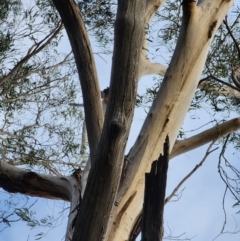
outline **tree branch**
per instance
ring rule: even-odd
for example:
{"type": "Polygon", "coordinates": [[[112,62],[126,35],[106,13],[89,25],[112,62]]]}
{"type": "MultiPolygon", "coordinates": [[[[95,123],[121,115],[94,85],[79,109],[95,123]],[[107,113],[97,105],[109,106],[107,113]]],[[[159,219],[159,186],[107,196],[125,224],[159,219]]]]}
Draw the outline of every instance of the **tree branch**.
{"type": "Polygon", "coordinates": [[[169,159],[169,140],[167,135],[164,147],[163,156],[161,153],[158,160],[152,162],[150,173],[145,173],[145,185],[144,196],[142,222],[142,241],[158,240],[162,241],[163,233],[163,225],[164,203],[167,181],[167,175],[169,159]]]}
{"type": "Polygon", "coordinates": [[[170,151],[171,151],[183,121],[189,108],[200,78],[211,42],[217,30],[230,7],[233,1],[210,1],[209,0],[199,2],[200,7],[194,2],[184,1],[183,6],[183,20],[177,44],[170,64],[152,106],[146,118],[139,135],[134,145],[131,149],[128,158],[132,162],[126,170],[126,174],[122,181],[118,191],[117,199],[118,205],[116,218],[113,221],[112,233],[107,240],[114,240],[119,234],[124,239],[128,239],[128,233],[124,229],[128,224],[128,229],[133,227],[137,216],[141,210],[141,201],[143,197],[143,177],[145,172],[149,170],[152,161],[155,160],[162,151],[162,146],[166,135],[169,135],[170,143],[170,151]],[[122,228],[115,229],[117,224],[122,228]]]}
{"type": "Polygon", "coordinates": [[[141,0],[130,1],[126,0],[122,0],[118,6],[115,28],[114,50],[112,67],[109,99],[107,107],[104,126],[97,153],[97,160],[92,168],[78,215],[76,226],[72,240],[85,240],[92,241],[105,239],[110,217],[114,208],[114,203],[117,207],[115,200],[118,188],[122,170],[125,149],[129,133],[134,111],[136,98],[138,73],[139,69],[139,62],[143,37],[144,31],[144,18],[145,2],[141,0]]]}
{"type": "MultiPolygon", "coordinates": [[[[195,167],[191,172],[186,175],[173,191],[165,200],[164,203],[164,205],[167,204],[176,193],[185,181],[199,168],[200,168],[205,161],[209,154],[210,154],[218,148],[214,148],[216,149],[210,151],[211,148],[214,143],[213,141],[208,148],[206,153],[204,157],[201,162],[197,165],[195,167]]],[[[138,217],[137,216],[136,222],[134,226],[130,236],[129,241],[135,241],[135,240],[141,231],[142,224],[142,217],[143,219],[142,211],[138,217]]]]}
{"type": "Polygon", "coordinates": [[[46,175],[26,170],[21,169],[13,166],[3,161],[0,161],[0,187],[9,192],[14,193],[20,193],[32,196],[54,199],[59,199],[67,201],[71,201],[71,189],[70,180],[73,181],[73,176],[67,177],[57,177],[50,175],[46,175]]]}
{"type": "Polygon", "coordinates": [[[82,90],[84,107],[88,138],[90,150],[90,159],[93,164],[101,134],[103,122],[103,115],[100,100],[101,99],[99,86],[95,63],[90,43],[88,36],[82,17],[76,4],[73,0],[53,0],[53,2],[58,11],[65,26],[73,51],[79,75],[82,90]]]}
{"type": "Polygon", "coordinates": [[[228,18],[226,15],[225,20],[223,20],[224,25],[225,25],[228,32],[234,43],[237,50],[239,59],[240,59],[240,48],[238,43],[231,30],[228,24],[228,18]]]}
{"type": "Polygon", "coordinates": [[[240,89],[237,84],[238,80],[237,81],[237,77],[239,74],[235,76],[234,74],[235,72],[234,70],[232,76],[233,79],[236,78],[235,82],[234,80],[235,86],[231,85],[231,84],[220,79],[212,75],[210,75],[199,81],[198,88],[201,90],[205,90],[209,92],[211,92],[218,95],[222,95],[226,97],[239,98],[240,96],[240,89]],[[224,85],[224,86],[221,87],[217,86],[213,86],[215,85],[211,82],[212,83],[208,83],[213,79],[220,83],[224,85]]]}
{"type": "MultiPolygon", "coordinates": [[[[147,50],[148,46],[147,33],[144,39],[140,58],[139,76],[139,80],[142,76],[146,75],[157,74],[164,76],[166,72],[167,68],[167,67],[159,63],[151,63],[151,62],[148,57],[148,52],[147,50]]],[[[165,0],[147,0],[146,6],[145,17],[145,31],[147,32],[151,21],[156,12],[158,11],[165,2],[165,0]]]]}
{"type": "Polygon", "coordinates": [[[11,71],[9,74],[0,79],[0,86],[4,83],[10,79],[14,72],[18,71],[19,67],[20,69],[24,63],[25,63],[32,57],[38,53],[46,47],[56,36],[61,30],[63,26],[61,22],[57,28],[49,34],[43,39],[39,42],[32,46],[29,50],[26,56],[16,64],[16,65],[11,71]],[[32,50],[33,49],[35,50],[32,50]]]}
{"type": "Polygon", "coordinates": [[[163,76],[164,76],[167,70],[167,66],[163,65],[159,63],[151,63],[151,61],[146,57],[142,54],[141,57],[140,68],[140,72],[139,76],[142,76],[156,74],[163,76]]]}
{"type": "Polygon", "coordinates": [[[173,149],[170,155],[170,159],[176,156],[194,149],[199,147],[207,143],[215,140],[235,131],[240,129],[240,118],[235,118],[233,119],[225,122],[216,126],[191,137],[186,139],[187,140],[177,140],[174,145],[173,149]]]}
{"type": "MultiPolygon", "coordinates": [[[[236,39],[233,34],[231,29],[230,28],[228,24],[228,19],[226,15],[224,22],[223,20],[223,24],[224,23],[229,34],[233,41],[238,53],[238,57],[240,61],[240,47],[237,40],[236,39]]],[[[239,78],[240,74],[240,67],[239,67],[234,70],[233,70],[232,74],[232,78],[235,85],[239,88],[240,88],[240,82],[239,78]]],[[[235,21],[236,22],[237,18],[235,21]]],[[[234,27],[234,24],[233,25],[234,27]]]]}
{"type": "Polygon", "coordinates": [[[209,154],[210,154],[217,149],[219,148],[216,148],[212,150],[211,149],[215,141],[213,141],[208,148],[206,152],[204,157],[201,162],[194,167],[192,171],[187,174],[179,183],[173,191],[165,200],[165,204],[169,202],[171,199],[176,193],[185,181],[195,172],[200,168],[207,158],[209,154]]]}
{"type": "Polygon", "coordinates": [[[240,92],[240,66],[238,67],[232,71],[232,78],[234,83],[239,89],[240,92]]]}

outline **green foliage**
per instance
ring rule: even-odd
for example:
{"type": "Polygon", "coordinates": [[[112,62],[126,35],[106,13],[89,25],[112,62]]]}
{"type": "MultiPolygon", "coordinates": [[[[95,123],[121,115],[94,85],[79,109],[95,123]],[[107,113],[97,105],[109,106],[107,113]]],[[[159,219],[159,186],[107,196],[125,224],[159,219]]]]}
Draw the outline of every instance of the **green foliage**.
{"type": "Polygon", "coordinates": [[[16,215],[20,217],[20,219],[28,223],[26,224],[32,228],[33,228],[37,226],[45,226],[52,227],[53,224],[52,223],[53,217],[51,216],[47,216],[39,220],[36,219],[34,215],[35,215],[35,212],[25,207],[24,208],[18,209],[15,210],[16,215]]]}
{"type": "Polygon", "coordinates": [[[13,13],[13,14],[17,14],[21,6],[21,1],[19,0],[5,0],[0,2],[0,21],[2,22],[6,21],[7,18],[13,13]]]}
{"type": "Polygon", "coordinates": [[[0,142],[0,158],[15,165],[26,165],[31,168],[43,171],[58,173],[60,169],[64,172],[69,172],[77,166],[81,165],[80,150],[80,142],[81,122],[83,118],[81,108],[69,107],[69,103],[74,101],[79,95],[80,91],[77,73],[72,54],[65,52],[59,52],[61,49],[63,32],[59,31],[60,21],[59,17],[55,10],[51,12],[52,8],[51,2],[45,1],[37,1],[37,6],[29,6],[16,1],[6,1],[3,5],[1,18],[4,20],[0,27],[0,42],[1,40],[0,63],[0,112],[4,117],[0,122],[1,137],[0,142]]]}
{"type": "MultiPolygon", "coordinates": [[[[49,1],[36,1],[36,6],[33,2],[5,0],[0,2],[0,113],[2,117],[0,121],[0,159],[13,165],[44,173],[50,173],[56,175],[71,174],[72,170],[82,167],[80,149],[83,114],[81,108],[70,107],[69,103],[81,98],[78,76],[71,50],[66,48],[66,41],[63,37],[64,33],[59,16],[49,1]]],[[[13,223],[21,220],[25,222],[32,228],[41,226],[51,228],[54,221],[52,215],[41,218],[36,218],[33,206],[22,205],[22,201],[18,201],[17,196],[9,194],[0,210],[0,220],[2,231],[13,223]]],[[[36,236],[36,240],[45,236],[41,233],[36,236]]]]}
{"type": "MultiPolygon", "coordinates": [[[[12,224],[17,222],[22,221],[28,225],[31,229],[38,227],[44,227],[53,228],[56,224],[56,222],[59,217],[54,217],[50,215],[45,215],[41,213],[37,215],[33,208],[34,208],[37,202],[37,200],[33,201],[33,202],[29,200],[29,198],[20,194],[10,194],[3,191],[1,191],[1,196],[0,203],[2,208],[4,204],[5,209],[4,210],[0,209],[0,223],[1,227],[0,232],[1,232],[7,227],[11,227],[12,224]],[[3,201],[1,200],[5,197],[7,197],[8,198],[3,201]]],[[[41,235],[37,234],[36,238],[42,237],[45,235],[41,235]]]]}
{"type": "Polygon", "coordinates": [[[103,49],[108,50],[113,47],[112,46],[114,33],[113,30],[117,6],[117,4],[115,0],[108,1],[102,0],[104,1],[94,0],[78,0],[76,1],[83,16],[84,21],[88,31],[89,31],[90,36],[92,35],[98,41],[99,47],[103,47],[103,49]]]}

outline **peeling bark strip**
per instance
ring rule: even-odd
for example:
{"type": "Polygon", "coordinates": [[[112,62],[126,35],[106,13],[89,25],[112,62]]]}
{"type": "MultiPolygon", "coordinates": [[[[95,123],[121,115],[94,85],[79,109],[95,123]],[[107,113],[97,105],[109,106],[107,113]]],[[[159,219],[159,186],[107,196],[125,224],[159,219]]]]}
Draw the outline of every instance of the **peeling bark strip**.
{"type": "Polygon", "coordinates": [[[216,28],[217,22],[218,21],[214,21],[210,26],[208,32],[208,38],[210,39],[212,37],[215,26],[216,28]]]}
{"type": "Polygon", "coordinates": [[[167,179],[167,174],[169,158],[169,139],[167,135],[164,145],[164,156],[160,155],[159,159],[152,163],[151,172],[145,174],[145,188],[143,210],[142,233],[142,241],[161,241],[163,236],[163,216],[165,201],[165,194],[167,179]]]}

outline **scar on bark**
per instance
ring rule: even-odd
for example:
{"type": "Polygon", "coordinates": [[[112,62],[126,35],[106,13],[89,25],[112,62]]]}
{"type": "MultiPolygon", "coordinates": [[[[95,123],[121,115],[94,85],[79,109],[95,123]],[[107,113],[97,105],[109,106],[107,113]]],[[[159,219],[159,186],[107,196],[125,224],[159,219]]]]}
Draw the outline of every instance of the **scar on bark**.
{"type": "Polygon", "coordinates": [[[183,7],[183,11],[184,11],[186,15],[185,15],[189,20],[190,18],[190,17],[193,13],[195,9],[196,5],[196,0],[183,0],[181,4],[183,7]]]}
{"type": "Polygon", "coordinates": [[[212,36],[213,31],[217,24],[217,21],[214,21],[210,26],[208,30],[208,38],[210,39],[212,36]]]}
{"type": "Polygon", "coordinates": [[[183,0],[181,4],[183,8],[183,14],[184,12],[183,16],[184,14],[183,18],[185,22],[186,26],[187,26],[191,17],[194,13],[196,6],[196,0],[183,0]]]}

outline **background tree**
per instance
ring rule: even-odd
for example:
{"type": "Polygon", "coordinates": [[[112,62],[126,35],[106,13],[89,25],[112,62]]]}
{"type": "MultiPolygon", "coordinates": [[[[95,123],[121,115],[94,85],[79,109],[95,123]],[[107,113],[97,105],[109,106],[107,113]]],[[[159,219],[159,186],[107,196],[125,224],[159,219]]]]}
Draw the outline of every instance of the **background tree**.
{"type": "MultiPolygon", "coordinates": [[[[9,118],[6,114],[6,121],[2,124],[6,130],[3,135],[0,184],[6,191],[25,193],[29,195],[65,200],[71,203],[67,239],[71,239],[75,227],[73,239],[96,240],[100,237],[109,240],[127,240],[131,235],[131,231],[139,219],[142,208],[143,186],[142,179],[150,167],[151,162],[157,158],[161,152],[166,135],[170,136],[170,158],[185,152],[237,130],[239,126],[239,118],[226,121],[226,113],[237,111],[238,89],[231,84],[232,79],[236,86],[239,56],[230,56],[226,50],[239,50],[237,38],[233,35],[238,28],[239,12],[232,17],[225,20],[214,40],[208,56],[209,45],[229,8],[232,1],[206,1],[193,1],[173,2],[169,1],[156,17],[152,20],[155,13],[165,1],[146,1],[146,8],[143,1],[119,1],[117,6],[115,2],[95,1],[79,1],[77,5],[72,1],[53,1],[61,16],[61,21],[51,2],[36,1],[39,10],[36,14],[33,10],[23,11],[24,21],[30,19],[23,36],[33,42],[24,54],[18,53],[20,60],[15,60],[15,55],[11,58],[18,37],[14,38],[16,31],[8,36],[8,29],[14,29],[7,26],[3,32],[5,69],[2,73],[1,83],[7,85],[3,91],[7,96],[4,101],[15,106],[13,117],[14,123],[8,123],[9,118]],[[66,165],[78,169],[82,166],[79,162],[79,141],[72,136],[78,136],[79,124],[74,125],[70,117],[79,118],[80,114],[78,108],[68,108],[68,103],[75,99],[75,84],[67,79],[76,73],[69,55],[51,65],[49,54],[60,57],[53,49],[58,40],[54,44],[55,36],[59,38],[63,20],[72,48],[81,84],[90,151],[90,160],[92,168],[84,197],[80,204],[79,199],[81,189],[80,170],[68,176],[66,165]],[[141,132],[127,158],[130,162],[125,165],[122,173],[124,154],[136,98],[137,80],[142,76],[148,74],[164,74],[167,68],[163,65],[150,63],[151,51],[155,47],[154,56],[162,52],[162,48],[156,48],[152,43],[162,46],[165,42],[170,53],[168,70],[163,80],[157,80],[155,88],[147,90],[147,97],[139,96],[137,104],[148,104],[154,100],[141,132]],[[110,89],[110,98],[102,132],[103,118],[100,100],[100,90],[93,55],[84,22],[90,34],[94,35],[105,51],[114,39],[113,62],[110,89]],[[203,101],[213,108],[213,113],[222,112],[224,117],[216,116],[215,127],[185,140],[176,140],[179,130],[189,108],[195,111],[202,108],[203,101]],[[151,24],[160,20],[167,23],[156,35],[151,24]],[[33,31],[33,21],[39,22],[38,16],[43,18],[43,22],[33,31]],[[32,122],[24,123],[26,112],[30,110],[32,122]],[[32,171],[19,169],[13,167],[17,162],[32,171]],[[112,37],[114,17],[117,8],[114,38],[112,37]],[[45,26],[49,33],[38,39],[45,26]],[[43,168],[54,175],[42,175],[43,168]],[[149,32],[152,39],[142,36],[149,32]],[[50,119],[46,120],[46,115],[54,121],[53,126],[50,119]],[[173,45],[178,38],[177,47],[173,45]],[[203,71],[202,80],[198,85],[203,71]],[[149,47],[146,39],[150,40],[149,47]],[[205,59],[207,64],[204,70],[205,59]],[[48,45],[51,51],[47,51],[48,45]]],[[[8,24],[14,24],[7,19],[13,14],[20,17],[21,3],[13,1],[5,2],[2,20],[8,24]]],[[[239,201],[237,185],[230,184],[226,174],[226,184],[236,198],[236,206],[239,201]]],[[[238,134],[231,141],[238,144],[238,134]]],[[[238,175],[237,168],[231,168],[238,175]]],[[[8,113],[8,107],[3,112],[8,113]]],[[[21,34],[21,27],[17,26],[21,34]]]]}
{"type": "MultiPolygon", "coordinates": [[[[10,1],[1,1],[0,23],[1,21],[0,40],[1,44],[0,57],[1,72],[0,83],[1,113],[1,144],[0,151],[1,161],[27,169],[60,176],[64,174],[71,173],[82,165],[79,146],[81,129],[82,114],[81,109],[75,107],[69,108],[69,103],[79,95],[80,88],[76,79],[76,70],[71,51],[59,52],[64,41],[63,26],[56,12],[52,12],[49,6],[39,2],[34,2],[10,1]]],[[[1,214],[1,230],[11,225],[11,220],[17,220],[21,219],[28,222],[31,227],[41,225],[46,226],[46,222],[42,223],[34,218],[34,209],[28,209],[32,204],[23,199],[10,195],[5,201],[1,214]]],[[[3,186],[7,184],[4,181],[3,186]]]]}

